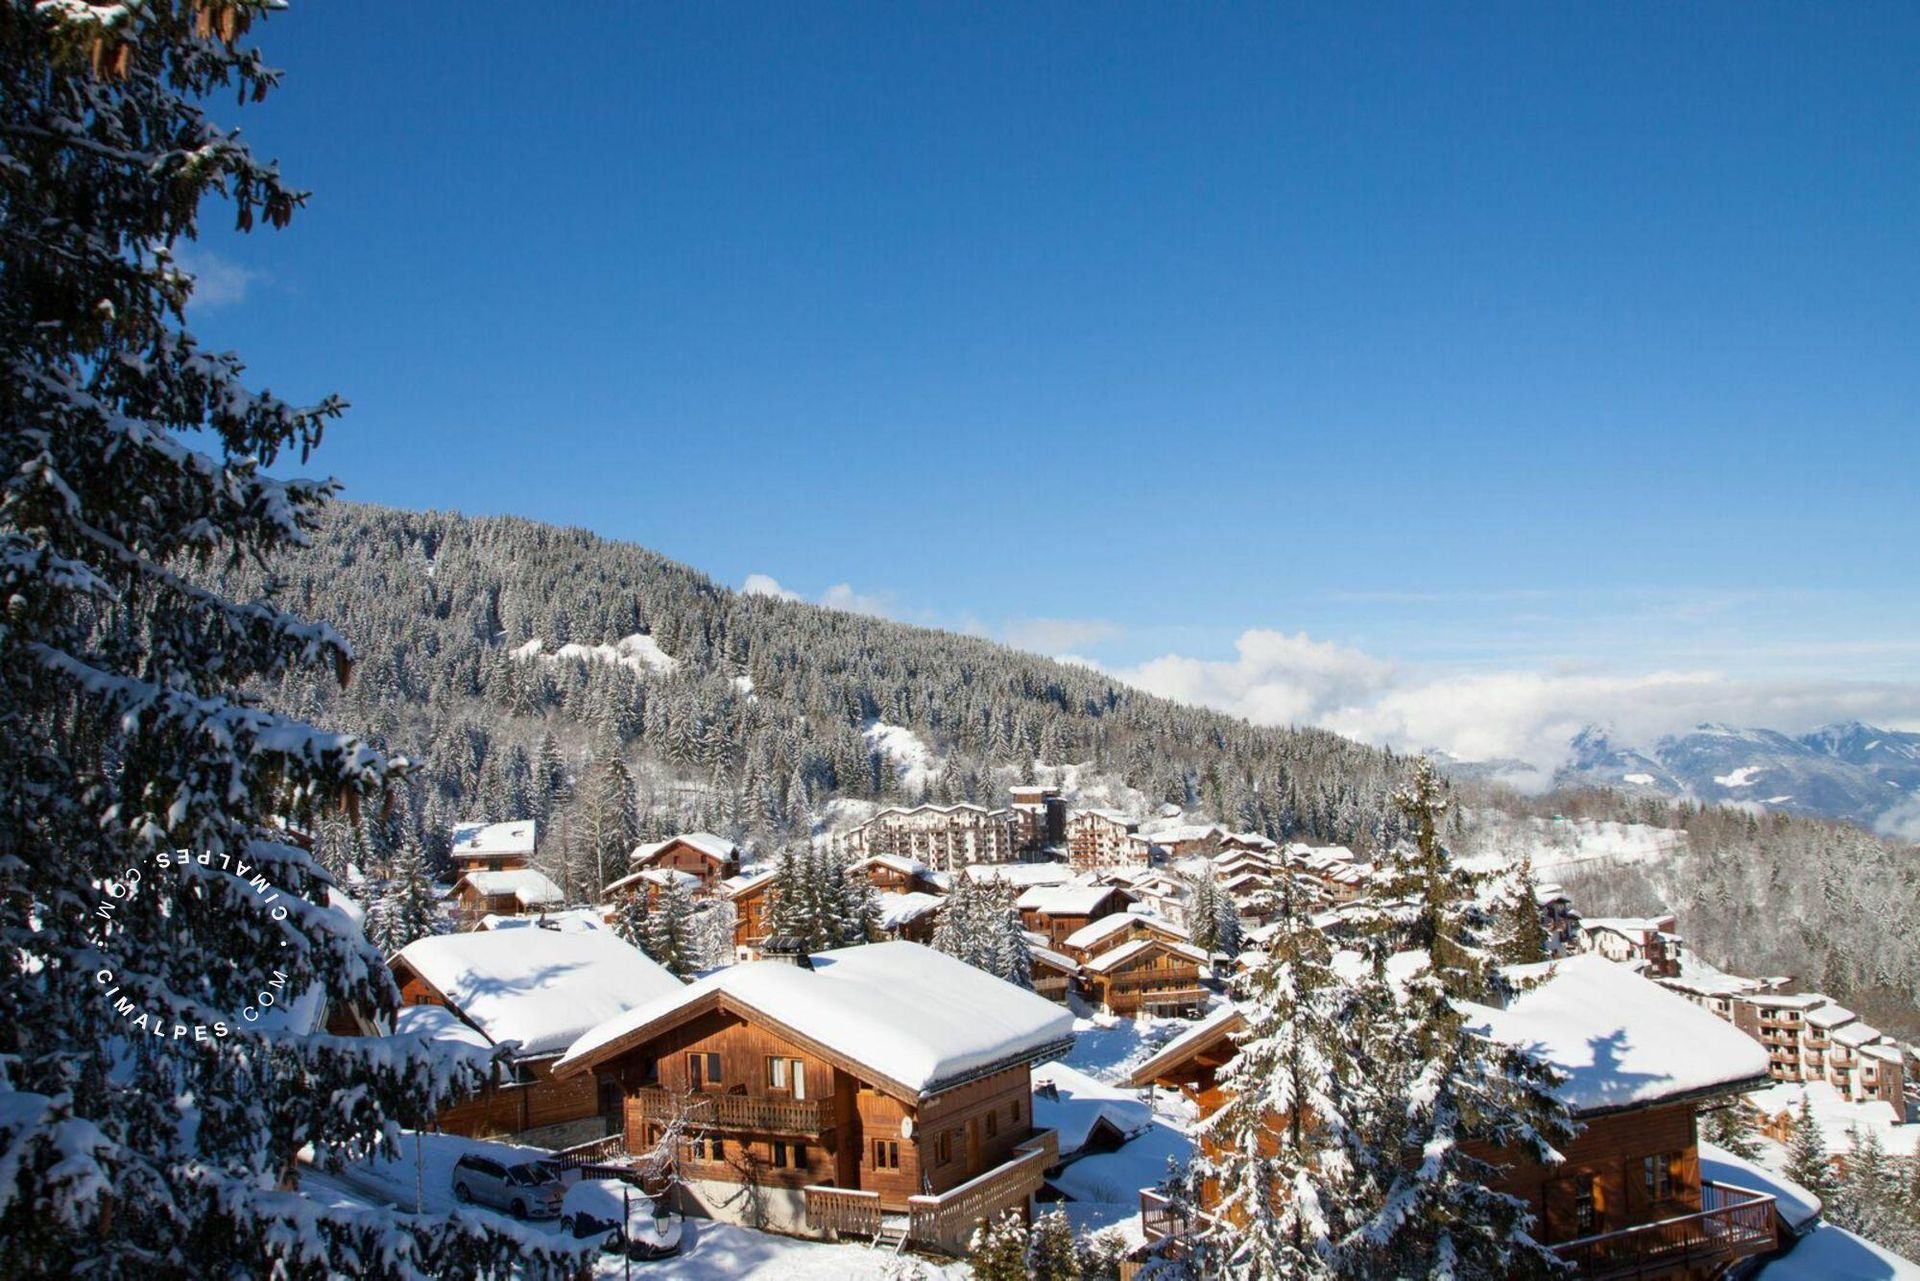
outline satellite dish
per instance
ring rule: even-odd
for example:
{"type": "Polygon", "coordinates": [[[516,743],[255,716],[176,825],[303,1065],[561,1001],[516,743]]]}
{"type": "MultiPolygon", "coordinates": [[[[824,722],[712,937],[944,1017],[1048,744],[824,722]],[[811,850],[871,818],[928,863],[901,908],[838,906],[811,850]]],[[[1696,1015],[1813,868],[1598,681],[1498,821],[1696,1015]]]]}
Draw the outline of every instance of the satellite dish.
{"type": "Polygon", "coordinates": [[[900,1126],[901,1138],[909,1140],[912,1138],[914,1130],[914,1120],[910,1115],[902,1118],[900,1126]]]}

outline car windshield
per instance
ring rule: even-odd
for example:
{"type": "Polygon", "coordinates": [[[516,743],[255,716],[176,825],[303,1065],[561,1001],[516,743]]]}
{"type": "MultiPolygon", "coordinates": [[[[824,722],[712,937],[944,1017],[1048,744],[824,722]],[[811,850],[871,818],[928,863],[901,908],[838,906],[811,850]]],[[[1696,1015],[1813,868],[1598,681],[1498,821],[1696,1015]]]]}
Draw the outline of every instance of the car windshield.
{"type": "Polygon", "coordinates": [[[531,1186],[553,1181],[555,1176],[548,1168],[538,1164],[528,1164],[512,1167],[509,1171],[509,1180],[523,1186],[531,1186]]]}

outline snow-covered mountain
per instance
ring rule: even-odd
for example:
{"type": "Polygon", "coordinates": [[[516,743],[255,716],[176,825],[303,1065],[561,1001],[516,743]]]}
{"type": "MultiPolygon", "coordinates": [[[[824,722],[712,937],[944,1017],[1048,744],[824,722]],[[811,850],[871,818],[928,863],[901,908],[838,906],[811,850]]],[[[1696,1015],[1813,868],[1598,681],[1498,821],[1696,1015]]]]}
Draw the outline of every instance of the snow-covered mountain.
{"type": "Polygon", "coordinates": [[[1746,803],[1849,820],[1870,828],[1900,828],[1920,816],[1920,733],[1883,730],[1857,721],[1831,725],[1796,737],[1768,729],[1706,724],[1643,747],[1620,742],[1604,726],[1587,726],[1570,744],[1568,760],[1555,776],[1557,786],[1601,786],[1631,793],[1680,797],[1719,803],[1746,803]]]}

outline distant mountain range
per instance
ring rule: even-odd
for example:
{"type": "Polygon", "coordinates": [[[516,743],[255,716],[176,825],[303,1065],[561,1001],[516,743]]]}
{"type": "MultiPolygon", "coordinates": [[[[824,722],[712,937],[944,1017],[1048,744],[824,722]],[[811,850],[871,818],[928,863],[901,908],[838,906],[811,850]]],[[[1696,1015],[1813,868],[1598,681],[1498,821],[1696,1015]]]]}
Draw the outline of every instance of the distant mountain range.
{"type": "MultiPolygon", "coordinates": [[[[1621,741],[1606,726],[1588,725],[1570,741],[1568,759],[1551,778],[1555,787],[1605,787],[1631,795],[1683,798],[1712,803],[1751,803],[1781,810],[1848,820],[1868,828],[1912,836],[1920,833],[1920,733],[1886,730],[1856,721],[1834,724],[1795,737],[1767,729],[1708,724],[1642,746],[1621,741]]],[[[1538,773],[1521,761],[1445,762],[1451,772],[1487,779],[1538,773]]]]}

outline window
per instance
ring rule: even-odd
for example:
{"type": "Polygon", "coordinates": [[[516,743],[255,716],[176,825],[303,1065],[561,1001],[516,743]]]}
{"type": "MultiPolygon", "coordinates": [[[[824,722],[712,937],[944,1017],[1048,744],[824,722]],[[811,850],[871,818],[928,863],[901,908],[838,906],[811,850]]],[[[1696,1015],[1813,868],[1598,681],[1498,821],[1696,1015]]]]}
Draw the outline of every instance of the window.
{"type": "Polygon", "coordinates": [[[691,1053],[687,1055],[688,1067],[688,1080],[691,1088],[698,1090],[705,1085],[719,1084],[723,1078],[720,1053],[714,1052],[707,1053],[691,1053]]]}
{"type": "Polygon", "coordinates": [[[935,1155],[936,1163],[942,1165],[950,1163],[953,1158],[953,1139],[954,1131],[948,1130],[939,1133],[936,1139],[935,1148],[935,1155]]]}
{"type": "Polygon", "coordinates": [[[1595,1230],[1597,1222],[1597,1213],[1593,1185],[1589,1182],[1576,1189],[1574,1196],[1574,1218],[1576,1231],[1581,1235],[1591,1234],[1595,1230]]]}
{"type": "Polygon", "coordinates": [[[796,1142],[774,1141],[771,1145],[771,1163],[774,1168],[785,1169],[804,1169],[806,1165],[806,1150],[804,1144],[796,1142]]]}
{"type": "Polygon", "coordinates": [[[997,1111],[990,1111],[986,1114],[985,1121],[986,1134],[990,1138],[997,1136],[999,1128],[997,1111]]]}
{"type": "Polygon", "coordinates": [[[799,1058],[768,1056],[767,1061],[767,1084],[769,1089],[785,1091],[790,1090],[794,1099],[803,1100],[807,1097],[805,1063],[799,1058]]]}
{"type": "Polygon", "coordinates": [[[1664,1153],[1643,1157],[1643,1185],[1650,1201],[1661,1201],[1669,1199],[1673,1192],[1672,1168],[1668,1158],[1664,1153]]]}
{"type": "Polygon", "coordinates": [[[724,1140],[717,1136],[697,1136],[690,1141],[689,1146],[691,1159],[699,1161],[723,1162],[725,1159],[724,1140]]]}
{"type": "Polygon", "coordinates": [[[875,1139],[873,1143],[873,1156],[872,1165],[877,1170],[897,1170],[899,1166],[899,1141],[875,1139]]]}
{"type": "Polygon", "coordinates": [[[1022,1115],[1022,1104],[1020,1100],[1016,1099],[1010,1104],[1010,1114],[1012,1122],[1016,1125],[1020,1123],[1022,1115]]]}

